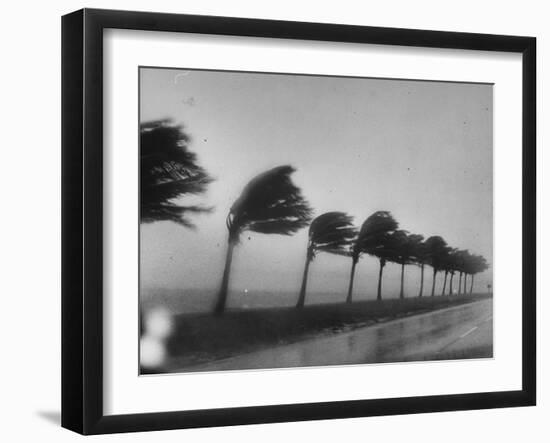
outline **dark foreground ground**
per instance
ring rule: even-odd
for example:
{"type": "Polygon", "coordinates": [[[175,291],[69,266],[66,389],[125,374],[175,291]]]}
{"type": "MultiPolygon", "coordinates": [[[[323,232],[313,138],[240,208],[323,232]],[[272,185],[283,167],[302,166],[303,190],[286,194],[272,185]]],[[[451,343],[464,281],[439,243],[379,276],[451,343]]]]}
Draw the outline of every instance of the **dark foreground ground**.
{"type": "MultiPolygon", "coordinates": [[[[278,308],[228,311],[222,316],[207,314],[191,314],[175,316],[175,330],[167,342],[168,362],[153,373],[233,369],[261,368],[369,362],[369,358],[365,357],[365,349],[381,343],[379,331],[375,338],[370,331],[360,347],[355,346],[355,354],[345,355],[327,348],[325,353],[323,346],[345,349],[341,343],[329,341],[350,336],[351,332],[358,330],[373,330],[372,326],[415,315],[486,300],[484,309],[492,314],[491,294],[486,294],[398,299],[308,306],[300,310],[293,308],[278,308]],[[291,359],[298,349],[302,357],[291,359]],[[304,361],[303,356],[312,354],[304,361]]],[[[398,341],[387,341],[386,347],[389,352],[384,358],[377,347],[373,362],[457,358],[492,357],[492,332],[491,328],[490,335],[490,349],[484,344],[475,352],[457,349],[457,344],[448,340],[440,346],[442,352],[431,350],[423,355],[409,356],[408,344],[398,341]]],[[[462,317],[455,315],[450,319],[448,315],[430,323],[435,330],[423,338],[425,342],[437,343],[437,335],[447,329],[446,335],[455,333],[445,326],[449,323],[456,323],[454,327],[465,325],[470,316],[463,312],[462,317]]],[[[424,322],[404,323],[399,328],[409,337],[414,330],[422,336],[422,329],[428,324],[424,322]],[[408,327],[411,331],[403,331],[403,327],[408,327]]],[[[402,336],[397,328],[391,326],[393,340],[402,336]]]]}
{"type": "Polygon", "coordinates": [[[489,358],[493,357],[492,300],[486,299],[415,315],[408,316],[342,333],[323,335],[290,344],[276,346],[252,352],[193,366],[190,371],[208,371],[300,367],[355,364],[467,359],[478,358],[489,358]]]}

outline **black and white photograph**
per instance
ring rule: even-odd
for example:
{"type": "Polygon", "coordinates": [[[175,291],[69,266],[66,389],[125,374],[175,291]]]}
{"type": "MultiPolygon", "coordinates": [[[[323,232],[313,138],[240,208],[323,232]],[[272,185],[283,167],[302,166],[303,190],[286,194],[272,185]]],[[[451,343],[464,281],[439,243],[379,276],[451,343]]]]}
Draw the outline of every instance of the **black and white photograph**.
{"type": "Polygon", "coordinates": [[[171,2],[136,0],[31,2],[4,3],[2,97],[6,126],[3,133],[2,312],[1,441],[73,443],[93,435],[93,443],[120,442],[333,443],[345,438],[406,443],[549,442],[550,386],[543,378],[550,368],[549,336],[550,284],[545,271],[550,265],[550,199],[550,160],[541,143],[550,117],[550,87],[540,85],[550,74],[550,28],[544,2],[527,0],[508,8],[497,1],[464,0],[454,7],[435,1],[345,2],[219,0],[171,2]]]}
{"type": "Polygon", "coordinates": [[[493,357],[493,84],[181,69],[158,67],[139,67],[140,242],[140,374],[152,374],[491,358],[493,357]]]}

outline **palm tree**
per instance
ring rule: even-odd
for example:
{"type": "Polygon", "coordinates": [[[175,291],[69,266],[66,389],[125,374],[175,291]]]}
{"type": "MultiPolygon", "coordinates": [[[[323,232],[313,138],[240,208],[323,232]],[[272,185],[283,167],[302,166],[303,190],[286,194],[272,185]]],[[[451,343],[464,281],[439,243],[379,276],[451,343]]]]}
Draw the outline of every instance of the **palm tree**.
{"type": "Polygon", "coordinates": [[[447,261],[448,259],[448,261],[447,265],[450,276],[449,295],[453,295],[453,280],[456,270],[457,272],[458,266],[458,262],[457,255],[458,251],[455,247],[449,251],[447,261]]]}
{"type": "Polygon", "coordinates": [[[414,255],[416,260],[415,261],[418,266],[420,266],[421,272],[421,276],[420,287],[418,296],[422,297],[423,293],[424,281],[424,275],[425,265],[430,262],[428,261],[429,257],[427,253],[426,243],[423,236],[417,234],[417,240],[414,247],[415,247],[414,255]]]}
{"type": "Polygon", "coordinates": [[[441,294],[443,296],[445,293],[447,282],[448,274],[449,272],[446,268],[444,271],[444,282],[441,294]]]}
{"type": "Polygon", "coordinates": [[[470,290],[469,292],[471,295],[473,291],[474,279],[475,274],[480,273],[488,269],[489,265],[484,257],[480,255],[470,255],[469,259],[466,265],[466,271],[470,274],[471,278],[470,290]]]}
{"type": "Polygon", "coordinates": [[[435,296],[436,273],[442,269],[445,258],[448,253],[448,247],[446,241],[442,237],[438,236],[430,236],[426,241],[426,248],[429,259],[429,262],[433,269],[433,276],[431,296],[435,296]]]}
{"type": "Polygon", "coordinates": [[[453,280],[455,272],[454,269],[450,269],[449,271],[450,275],[449,295],[452,295],[453,293],[453,280]]]}
{"type": "Polygon", "coordinates": [[[194,227],[187,217],[188,213],[206,212],[211,209],[195,205],[182,205],[175,201],[183,196],[201,194],[213,180],[203,168],[197,164],[197,156],[187,148],[191,138],[184,132],[183,126],[174,124],[170,119],[147,122],[140,125],[140,222],[147,223],[158,221],[172,221],[188,227],[194,227]]]}
{"type": "Polygon", "coordinates": [[[419,294],[422,294],[423,289],[424,271],[424,264],[425,248],[424,237],[419,234],[408,234],[408,242],[409,254],[411,262],[416,264],[420,263],[421,269],[421,288],[419,294]]]}
{"type": "Polygon", "coordinates": [[[413,263],[417,260],[416,254],[419,245],[423,239],[422,235],[410,234],[406,231],[402,230],[396,230],[388,235],[384,244],[384,249],[383,249],[386,259],[398,264],[401,265],[400,298],[404,298],[404,275],[405,265],[413,263]]]}
{"type": "Polygon", "coordinates": [[[381,290],[382,272],[386,262],[386,258],[382,254],[387,236],[398,228],[398,224],[389,211],[377,211],[367,218],[362,225],[356,240],[351,250],[352,264],[347,300],[348,304],[352,302],[352,297],[355,268],[360,256],[364,253],[378,257],[380,261],[380,267],[378,285],[378,292],[377,299],[381,300],[381,290]]]}
{"type": "Polygon", "coordinates": [[[238,199],[232,205],[226,219],[226,224],[228,231],[228,245],[225,266],[215,311],[217,313],[223,313],[226,304],[232,258],[235,245],[239,242],[240,234],[245,231],[250,231],[267,234],[291,235],[307,225],[311,219],[312,211],[307,200],[303,197],[300,189],[291,181],[291,175],[295,170],[292,166],[286,165],[273,168],[260,174],[254,178],[246,185],[238,199]]]}
{"type": "Polygon", "coordinates": [[[309,266],[317,252],[324,252],[342,255],[349,255],[349,249],[353,241],[357,234],[357,230],[352,224],[354,218],[342,212],[328,212],[319,216],[313,220],[309,228],[308,242],[304,272],[298,301],[296,307],[301,308],[304,306],[305,302],[309,266]]]}
{"type": "Polygon", "coordinates": [[[471,254],[466,250],[458,250],[455,255],[455,268],[459,273],[459,284],[458,295],[466,292],[466,280],[464,277],[464,285],[462,280],[463,274],[465,277],[465,272],[466,264],[471,254]]]}
{"type": "Polygon", "coordinates": [[[455,266],[456,260],[455,253],[456,255],[456,249],[448,247],[442,257],[442,268],[445,272],[444,282],[441,294],[442,296],[445,295],[447,284],[447,279],[449,274],[451,275],[450,280],[450,295],[452,292],[452,281],[454,273],[455,266]]]}

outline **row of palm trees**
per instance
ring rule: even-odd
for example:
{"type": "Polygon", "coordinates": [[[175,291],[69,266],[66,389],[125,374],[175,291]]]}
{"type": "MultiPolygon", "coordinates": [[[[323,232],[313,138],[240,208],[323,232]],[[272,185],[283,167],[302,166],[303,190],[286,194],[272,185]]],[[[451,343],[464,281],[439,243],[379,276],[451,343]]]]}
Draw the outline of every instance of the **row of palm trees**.
{"type": "Polygon", "coordinates": [[[450,247],[441,236],[432,236],[426,239],[421,235],[398,229],[398,223],[389,211],[377,211],[365,220],[359,231],[353,226],[353,218],[342,212],[327,212],[314,219],[309,228],[308,244],[303,279],[297,307],[304,307],[309,265],[317,253],[322,251],[352,257],[351,271],[346,302],[352,303],[353,287],[356,267],[363,253],[379,259],[379,269],[377,299],[382,300],[382,280],[384,267],[388,261],[401,265],[400,298],[404,298],[405,265],[418,265],[421,271],[420,286],[418,296],[422,298],[424,285],[424,269],[427,264],[433,268],[431,296],[435,295],[436,276],[438,272],[444,272],[444,281],[441,295],[445,295],[448,277],[450,274],[449,295],[453,294],[453,278],[455,273],[459,273],[459,283],[458,294],[472,293],[475,274],[482,272],[487,269],[488,265],[484,257],[472,254],[468,251],[450,247]],[[468,291],[466,279],[470,275],[470,287],[468,291]]]}
{"type": "Polygon", "coordinates": [[[404,282],[405,266],[413,264],[420,266],[421,276],[419,296],[423,295],[425,265],[432,266],[433,274],[431,295],[434,296],[437,272],[444,272],[445,277],[442,294],[446,292],[448,274],[450,275],[449,294],[453,293],[452,283],[455,272],[460,274],[458,294],[467,294],[466,277],[471,276],[469,293],[473,291],[474,275],[489,268],[486,261],[482,256],[471,254],[467,251],[451,248],[441,236],[433,236],[424,240],[423,236],[398,229],[398,223],[389,211],[377,211],[366,219],[359,230],[353,224],[353,217],[343,212],[327,212],[312,220],[313,211],[299,189],[291,180],[291,175],[294,171],[293,167],[286,165],[271,169],[257,176],[248,183],[239,197],[231,207],[225,223],[229,232],[226,261],[220,290],[215,309],[215,313],[223,313],[226,305],[233,252],[243,231],[251,231],[266,234],[290,235],[309,224],[309,232],[302,283],[296,307],[301,309],[305,304],[309,267],[318,253],[323,252],[351,257],[352,261],[350,279],[346,301],[351,304],[353,296],[353,286],[356,267],[361,257],[366,254],[378,258],[380,264],[378,282],[377,299],[382,300],[382,285],[383,269],[388,261],[401,265],[401,280],[400,297],[404,298],[404,282]]]}
{"type": "MultiPolygon", "coordinates": [[[[452,248],[439,236],[433,236],[424,240],[423,236],[398,229],[398,223],[388,211],[378,211],[366,219],[359,230],[353,226],[353,217],[343,212],[327,212],[312,220],[313,211],[297,186],[290,180],[294,170],[292,166],[286,165],[271,169],[253,178],[245,187],[240,196],[231,207],[225,224],[229,232],[226,261],[215,310],[218,314],[225,311],[233,253],[243,231],[251,231],[266,234],[291,235],[309,225],[309,231],[303,279],[297,303],[298,308],[305,306],[309,268],[318,253],[323,252],[351,257],[351,273],[346,301],[351,304],[353,296],[353,285],[357,265],[364,254],[378,258],[380,264],[378,282],[377,299],[381,300],[383,269],[388,261],[401,265],[401,282],[400,297],[404,298],[404,284],[405,266],[414,264],[420,266],[421,274],[419,296],[423,295],[425,265],[431,266],[433,270],[431,296],[435,293],[436,276],[439,271],[445,274],[442,294],[445,294],[449,275],[449,294],[453,294],[453,276],[459,274],[459,294],[467,292],[467,277],[470,276],[470,294],[473,289],[474,275],[489,268],[483,257],[452,248]]],[[[188,215],[194,213],[209,212],[212,208],[196,205],[184,205],[174,202],[183,196],[203,194],[213,179],[197,162],[197,156],[188,147],[191,138],[181,126],[167,119],[141,123],[140,128],[140,222],[172,221],[189,228],[195,227],[188,215]]]]}

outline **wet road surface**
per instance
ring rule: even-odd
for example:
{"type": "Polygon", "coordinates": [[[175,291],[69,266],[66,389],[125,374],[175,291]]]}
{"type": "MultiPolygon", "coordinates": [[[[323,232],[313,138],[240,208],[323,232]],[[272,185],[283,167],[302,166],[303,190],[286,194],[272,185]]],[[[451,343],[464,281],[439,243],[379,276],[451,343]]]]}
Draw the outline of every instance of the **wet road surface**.
{"type": "Polygon", "coordinates": [[[491,358],[493,354],[493,336],[492,299],[485,300],[395,320],[377,325],[360,328],[353,331],[315,338],[202,364],[187,369],[193,371],[202,371],[271,368],[314,366],[432,360],[475,358],[491,358]]]}

